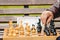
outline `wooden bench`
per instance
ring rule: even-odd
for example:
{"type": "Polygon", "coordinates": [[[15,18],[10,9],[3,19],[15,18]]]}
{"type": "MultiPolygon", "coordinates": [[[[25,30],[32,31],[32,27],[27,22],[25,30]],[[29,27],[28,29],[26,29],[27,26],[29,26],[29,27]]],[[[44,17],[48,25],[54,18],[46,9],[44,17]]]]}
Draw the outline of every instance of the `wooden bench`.
{"type": "MultiPolygon", "coordinates": [[[[2,16],[0,16],[0,29],[3,29],[10,26],[8,26],[8,22],[11,18],[14,24],[12,25],[15,25],[17,20],[17,17],[21,17],[19,16],[3,16],[6,15],[17,15],[15,14],[19,15],[24,14],[24,15],[29,14],[40,14],[48,8],[29,8],[29,6],[35,6],[39,5],[37,6],[46,5],[51,5],[55,3],[56,2],[58,1],[56,0],[0,0],[0,6],[24,6],[24,8],[14,8],[6,9],[2,8],[4,9],[0,8],[0,15],[4,15],[2,16]]],[[[60,22],[60,18],[56,18],[55,21],[56,22],[55,25],[57,26],[54,27],[60,27],[59,22],[60,22]],[[56,25],[56,24],[57,24],[58,25],[56,25]]]]}
{"type": "Polygon", "coordinates": [[[46,4],[52,4],[57,1],[55,0],[0,0],[0,5],[35,5],[46,4]]]}

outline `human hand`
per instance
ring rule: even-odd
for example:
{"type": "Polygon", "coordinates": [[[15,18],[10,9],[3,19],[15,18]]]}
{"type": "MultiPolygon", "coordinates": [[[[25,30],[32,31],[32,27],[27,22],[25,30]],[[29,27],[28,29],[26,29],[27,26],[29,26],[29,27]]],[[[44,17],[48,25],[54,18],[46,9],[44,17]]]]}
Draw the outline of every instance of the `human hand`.
{"type": "Polygon", "coordinates": [[[53,18],[53,13],[50,11],[44,11],[41,15],[41,20],[44,25],[48,24],[53,18]]]}

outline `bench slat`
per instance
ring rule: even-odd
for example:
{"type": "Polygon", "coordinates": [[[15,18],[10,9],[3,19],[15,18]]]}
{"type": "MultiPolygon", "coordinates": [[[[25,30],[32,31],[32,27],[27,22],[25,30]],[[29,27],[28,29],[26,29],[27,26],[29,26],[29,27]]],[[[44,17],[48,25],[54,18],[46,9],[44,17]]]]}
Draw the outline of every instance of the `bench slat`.
{"type": "Polygon", "coordinates": [[[0,0],[0,5],[30,5],[41,4],[52,4],[57,1],[55,0],[0,0]]]}
{"type": "Polygon", "coordinates": [[[55,17],[55,21],[60,21],[60,17],[56,18],[55,17]]]}
{"type": "MultiPolygon", "coordinates": [[[[17,17],[21,17],[19,16],[0,16],[0,23],[3,22],[4,23],[5,22],[9,22],[7,21],[12,20],[14,22],[18,21],[17,20],[17,17]]],[[[54,20],[60,22],[59,19],[60,21],[60,17],[58,18],[57,18],[54,20]]]]}
{"type": "Polygon", "coordinates": [[[0,22],[8,22],[9,20],[16,21],[17,21],[17,16],[0,16],[0,22]]]}
{"type": "Polygon", "coordinates": [[[25,8],[21,9],[15,8],[17,9],[0,9],[0,14],[23,14],[21,13],[25,14],[29,13],[27,14],[32,13],[41,13],[47,9],[48,8],[33,8],[35,9],[25,8]]]}
{"type": "MultiPolygon", "coordinates": [[[[7,23],[5,24],[0,24],[0,29],[8,28],[9,26],[9,24],[7,23]]],[[[13,24],[14,28],[16,25],[17,24],[13,24]]]]}

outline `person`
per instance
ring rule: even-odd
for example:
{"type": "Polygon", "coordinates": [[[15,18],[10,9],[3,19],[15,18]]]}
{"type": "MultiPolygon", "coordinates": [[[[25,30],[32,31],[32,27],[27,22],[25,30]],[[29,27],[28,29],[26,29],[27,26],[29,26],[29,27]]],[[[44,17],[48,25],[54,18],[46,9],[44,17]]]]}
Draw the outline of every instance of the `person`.
{"type": "Polygon", "coordinates": [[[60,16],[60,2],[57,2],[51,6],[52,7],[46,10],[47,11],[42,12],[41,18],[42,22],[44,25],[48,24],[51,20],[56,18],[60,16]]]}

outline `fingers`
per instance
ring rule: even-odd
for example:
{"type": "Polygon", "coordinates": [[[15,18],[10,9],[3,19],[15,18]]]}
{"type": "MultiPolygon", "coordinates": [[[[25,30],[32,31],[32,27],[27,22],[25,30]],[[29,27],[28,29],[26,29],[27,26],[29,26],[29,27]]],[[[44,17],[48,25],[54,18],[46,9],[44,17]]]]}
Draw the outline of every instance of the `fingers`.
{"type": "Polygon", "coordinates": [[[48,24],[53,18],[53,16],[52,12],[48,11],[44,11],[41,16],[41,20],[44,25],[48,24]]]}
{"type": "Polygon", "coordinates": [[[47,24],[49,24],[52,19],[52,16],[50,16],[47,20],[47,24]]]}
{"type": "Polygon", "coordinates": [[[41,20],[44,25],[46,25],[47,19],[47,15],[43,14],[41,16],[41,20]]]}
{"type": "Polygon", "coordinates": [[[48,25],[53,18],[53,16],[49,16],[49,18],[47,19],[47,23],[48,25]]]}

